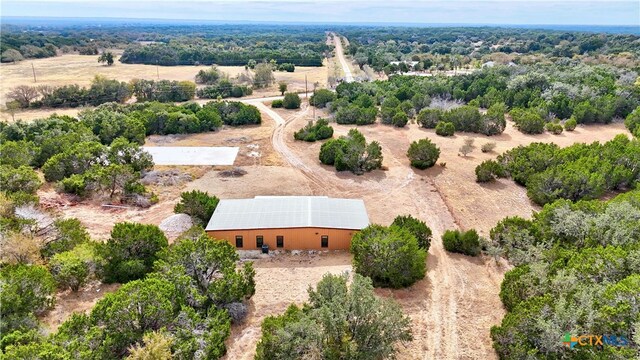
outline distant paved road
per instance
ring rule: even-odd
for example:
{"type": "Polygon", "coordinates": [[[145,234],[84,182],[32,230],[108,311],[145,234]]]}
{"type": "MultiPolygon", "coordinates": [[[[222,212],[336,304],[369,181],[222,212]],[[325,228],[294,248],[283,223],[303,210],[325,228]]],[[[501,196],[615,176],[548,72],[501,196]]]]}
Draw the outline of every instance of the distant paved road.
{"type": "Polygon", "coordinates": [[[341,39],[340,41],[340,36],[334,33],[333,35],[335,46],[336,55],[343,69],[345,75],[344,80],[347,82],[353,82],[354,80],[353,76],[344,55],[342,44],[341,39]]]}

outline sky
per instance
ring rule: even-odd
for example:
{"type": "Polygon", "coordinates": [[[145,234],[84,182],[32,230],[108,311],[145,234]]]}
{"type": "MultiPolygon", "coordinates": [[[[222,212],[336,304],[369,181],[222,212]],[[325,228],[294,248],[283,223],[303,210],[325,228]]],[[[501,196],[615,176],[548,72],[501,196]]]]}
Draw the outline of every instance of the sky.
{"type": "Polygon", "coordinates": [[[212,1],[198,0],[132,0],[128,1],[112,0],[0,0],[1,16],[118,18],[201,20],[288,22],[357,23],[484,24],[491,24],[632,25],[640,27],[640,0],[601,0],[595,1],[573,0],[558,1],[544,0],[447,0],[415,0],[411,1],[375,0],[355,0],[349,1],[323,0],[216,0],[212,1]]]}

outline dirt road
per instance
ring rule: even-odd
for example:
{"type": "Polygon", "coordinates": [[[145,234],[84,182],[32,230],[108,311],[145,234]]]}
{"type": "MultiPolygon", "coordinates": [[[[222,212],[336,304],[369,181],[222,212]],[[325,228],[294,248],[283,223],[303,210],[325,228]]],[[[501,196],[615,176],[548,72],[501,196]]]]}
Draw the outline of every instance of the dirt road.
{"type": "Polygon", "coordinates": [[[338,34],[332,33],[333,37],[335,46],[336,57],[337,57],[342,67],[345,76],[343,81],[349,82],[353,82],[354,78],[350,69],[348,63],[345,58],[342,45],[341,38],[338,34]]]}
{"type": "MultiPolygon", "coordinates": [[[[429,252],[427,277],[408,289],[398,290],[378,289],[380,295],[396,299],[411,318],[415,340],[400,349],[399,359],[495,359],[489,336],[489,328],[500,321],[503,315],[501,304],[497,295],[503,272],[481,261],[447,253],[443,248],[440,241],[434,240],[429,252]],[[477,341],[458,341],[472,333],[477,341]]],[[[274,110],[261,103],[254,103],[262,113],[275,121],[271,145],[282,158],[306,180],[305,186],[315,195],[321,195],[360,198],[364,200],[372,222],[388,225],[399,212],[413,215],[425,221],[434,232],[433,239],[439,239],[445,230],[457,228],[456,222],[436,188],[431,177],[411,169],[400,147],[386,136],[368,131],[369,127],[360,128],[368,139],[381,141],[387,171],[378,170],[363,176],[335,172],[332,168],[320,164],[317,160],[320,142],[311,144],[293,141],[293,132],[307,123],[309,107],[303,106],[301,111],[274,110]]],[[[285,304],[279,304],[265,313],[253,313],[250,322],[234,330],[227,359],[252,359],[259,336],[261,319],[276,309],[286,308],[285,304]]],[[[266,276],[261,278],[262,287],[272,292],[287,294],[298,304],[306,298],[305,286],[301,286],[302,293],[295,292],[289,285],[266,276]]],[[[305,284],[311,285],[324,272],[334,271],[330,256],[302,269],[293,268],[290,277],[300,272],[315,274],[305,278],[305,284]]],[[[264,294],[258,288],[253,304],[265,302],[264,294]]],[[[335,126],[337,136],[347,134],[349,126],[335,126]]],[[[342,262],[340,268],[348,269],[347,263],[342,262]]],[[[255,264],[258,269],[263,266],[260,260],[255,264]]]]}

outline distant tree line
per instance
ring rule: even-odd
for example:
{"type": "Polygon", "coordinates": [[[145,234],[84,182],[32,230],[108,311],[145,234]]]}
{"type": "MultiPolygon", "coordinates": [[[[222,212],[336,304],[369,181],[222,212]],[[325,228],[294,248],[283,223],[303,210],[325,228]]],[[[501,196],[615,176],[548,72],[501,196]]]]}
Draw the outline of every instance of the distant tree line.
{"type": "Polygon", "coordinates": [[[322,66],[322,60],[330,48],[325,44],[326,36],[322,26],[272,25],[220,25],[200,26],[167,24],[128,24],[125,28],[121,24],[43,25],[21,25],[3,24],[3,30],[0,36],[0,50],[3,62],[19,61],[25,58],[39,58],[55,56],[59,53],[67,53],[75,51],[87,55],[98,55],[98,49],[115,48],[126,49],[120,62],[171,65],[217,64],[242,66],[253,60],[258,62],[275,60],[282,65],[281,71],[293,71],[293,66],[322,66]]]}
{"type": "Polygon", "coordinates": [[[376,28],[351,27],[335,29],[350,40],[346,50],[360,67],[367,65],[379,72],[384,71],[388,74],[413,70],[451,70],[477,63],[493,60],[511,59],[517,63],[529,61],[533,58],[570,59],[579,55],[596,63],[603,62],[622,67],[633,67],[638,65],[640,48],[637,34],[610,34],[554,30],[478,27],[440,27],[418,28],[396,27],[376,28]],[[410,68],[404,61],[412,61],[417,63],[414,68],[410,68]],[[395,61],[403,61],[398,66],[390,63],[395,61]]]}

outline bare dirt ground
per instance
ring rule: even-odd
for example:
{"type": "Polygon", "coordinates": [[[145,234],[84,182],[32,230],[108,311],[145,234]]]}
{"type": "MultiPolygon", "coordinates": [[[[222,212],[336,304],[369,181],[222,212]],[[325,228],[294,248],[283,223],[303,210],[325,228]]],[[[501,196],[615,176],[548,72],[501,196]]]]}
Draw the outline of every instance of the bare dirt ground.
{"type": "MultiPolygon", "coordinates": [[[[322,142],[308,143],[293,141],[293,133],[311,119],[313,109],[303,102],[302,110],[270,109],[267,105],[258,105],[264,120],[263,126],[224,130],[214,133],[172,137],[150,137],[147,144],[162,145],[227,145],[230,138],[249,137],[251,143],[258,142],[263,150],[269,148],[267,158],[260,164],[244,162],[239,164],[247,173],[240,177],[221,177],[220,168],[198,167],[197,179],[182,186],[153,189],[160,194],[160,203],[148,209],[105,209],[96,204],[81,204],[60,209],[64,216],[79,217],[97,239],[105,239],[114,223],[121,221],[134,221],[157,224],[171,214],[181,191],[197,189],[215,194],[221,198],[247,198],[259,195],[318,195],[337,196],[364,199],[372,223],[389,224],[397,214],[411,214],[424,220],[433,230],[435,237],[429,252],[427,277],[410,288],[402,290],[377,290],[378,294],[396,299],[411,318],[415,340],[401,347],[399,359],[495,359],[489,335],[489,327],[499,323],[504,314],[498,295],[500,283],[507,267],[488,259],[474,259],[445,252],[439,239],[445,229],[474,227],[485,233],[501,218],[513,215],[528,216],[535,208],[526,197],[525,190],[510,181],[500,181],[494,184],[482,185],[475,183],[474,168],[478,163],[510,148],[535,141],[552,141],[564,146],[579,141],[607,140],[625,130],[620,124],[601,126],[579,127],[576,131],[558,136],[544,134],[535,136],[523,135],[509,125],[504,134],[490,138],[475,134],[458,134],[452,138],[443,138],[413,124],[402,130],[378,124],[359,128],[369,141],[376,140],[382,144],[385,168],[362,176],[336,172],[330,167],[322,165],[316,160],[322,142]],[[441,147],[440,162],[447,162],[446,167],[437,166],[425,171],[410,169],[405,153],[410,142],[426,136],[441,147]],[[466,136],[474,138],[477,147],[488,141],[497,142],[495,153],[483,154],[477,149],[466,158],[456,155],[466,136]]],[[[281,313],[292,302],[300,304],[306,300],[308,286],[317,283],[325,272],[337,273],[350,269],[350,255],[345,253],[312,256],[306,255],[283,255],[273,258],[256,260],[257,290],[251,301],[250,313],[245,323],[233,326],[226,359],[252,359],[260,334],[260,324],[264,316],[281,313]]],[[[346,134],[351,127],[333,124],[336,136],[346,134]]],[[[48,324],[63,321],[64,306],[56,310],[56,320],[46,320],[48,324]]],[[[44,197],[61,196],[45,188],[44,197]]],[[[316,117],[327,116],[324,111],[317,110],[316,117]]]]}
{"type": "Polygon", "coordinates": [[[51,333],[56,331],[59,326],[73,313],[86,313],[90,311],[96,303],[101,298],[106,294],[118,290],[119,284],[103,284],[96,281],[87,285],[75,293],[69,290],[64,292],[58,293],[56,297],[56,305],[54,309],[50,311],[41,319],[44,323],[47,332],[51,333]]]}
{"type": "MultiPolygon", "coordinates": [[[[293,195],[308,191],[312,194],[364,198],[372,223],[389,224],[397,214],[408,213],[423,219],[434,230],[434,240],[429,252],[427,277],[410,288],[402,290],[379,289],[378,294],[396,299],[412,319],[415,340],[400,349],[399,359],[490,359],[496,357],[491,345],[489,330],[491,326],[499,323],[504,314],[498,295],[500,283],[507,266],[485,258],[475,259],[445,252],[439,239],[445,229],[477,227],[486,233],[501,217],[513,215],[529,216],[535,208],[528,200],[523,189],[508,181],[492,184],[497,188],[488,190],[475,182],[474,167],[481,162],[517,145],[538,141],[553,141],[563,146],[578,141],[607,140],[625,130],[619,125],[581,127],[574,132],[558,136],[549,135],[527,136],[510,127],[501,136],[489,138],[475,134],[467,134],[476,140],[477,147],[489,140],[497,143],[496,153],[484,154],[477,150],[466,158],[456,155],[466,134],[450,138],[437,137],[431,130],[424,130],[412,125],[405,129],[397,129],[382,125],[359,127],[369,140],[378,140],[382,143],[387,171],[380,170],[361,176],[339,173],[319,163],[317,157],[321,143],[295,142],[291,134],[309,121],[311,113],[308,107],[304,107],[296,112],[278,109],[274,111],[281,118],[274,133],[274,147],[278,150],[286,148],[281,154],[298,171],[294,182],[301,185],[289,189],[293,195]],[[425,171],[410,169],[405,153],[410,142],[428,136],[442,148],[441,161],[447,162],[446,167],[437,166],[425,171]],[[307,190],[300,183],[299,176],[306,178],[307,190]]],[[[254,346],[259,337],[259,319],[273,313],[270,305],[264,313],[254,310],[244,325],[234,327],[227,359],[249,359],[253,357],[254,346]]],[[[297,278],[299,270],[293,265],[283,265],[292,268],[290,276],[259,276],[259,282],[265,282],[253,298],[253,304],[271,304],[272,293],[282,294],[298,303],[306,298],[306,285],[295,291],[286,280],[297,278]]],[[[302,274],[314,277],[332,269],[333,263],[326,265],[322,258],[306,266],[302,274]]],[[[337,136],[345,134],[352,127],[333,124],[337,136]]],[[[257,260],[256,267],[260,268],[263,260],[257,260]]],[[[287,264],[290,258],[283,258],[283,262],[287,264]]],[[[285,309],[285,304],[276,308],[285,309]]]]}
{"type": "Polygon", "coordinates": [[[256,345],[261,333],[261,322],[266,316],[278,315],[284,312],[291,303],[301,304],[307,300],[307,290],[309,286],[314,286],[327,273],[338,274],[351,270],[351,255],[346,252],[333,252],[310,255],[306,253],[299,255],[280,255],[255,261],[254,266],[256,273],[256,294],[262,294],[251,298],[249,305],[249,312],[243,324],[233,325],[231,335],[227,343],[229,349],[226,359],[253,359],[256,345]],[[280,281],[286,278],[286,282],[280,281]]]}
{"type": "MultiPolygon", "coordinates": [[[[197,72],[210,66],[162,66],[135,64],[124,64],[117,62],[112,66],[106,66],[97,62],[97,56],[67,54],[56,57],[23,61],[15,64],[0,63],[0,104],[4,105],[6,101],[6,94],[13,88],[19,85],[43,85],[60,86],[74,84],[82,86],[89,86],[93,78],[97,75],[102,75],[108,78],[127,82],[135,78],[153,80],[160,79],[193,81],[197,72]],[[35,70],[37,82],[34,83],[32,64],[35,70]]],[[[326,86],[328,73],[327,67],[297,67],[293,73],[274,71],[275,84],[267,88],[255,90],[249,98],[256,98],[280,94],[277,89],[279,81],[287,82],[290,91],[301,92],[305,90],[305,75],[307,79],[308,88],[312,89],[315,82],[320,87],[326,86]]],[[[37,118],[45,117],[54,112],[62,114],[75,115],[78,110],[68,109],[43,109],[16,112],[15,119],[31,120],[37,118]]],[[[220,71],[233,77],[245,71],[244,66],[219,66],[220,71]]],[[[3,112],[0,116],[0,120],[7,121],[12,121],[11,115],[3,112]]]]}
{"type": "MultiPolygon", "coordinates": [[[[106,240],[113,225],[121,221],[134,221],[156,225],[171,214],[181,191],[199,189],[224,198],[247,198],[259,195],[321,195],[364,199],[372,223],[389,224],[398,214],[410,214],[424,220],[434,232],[427,262],[427,277],[408,289],[398,290],[378,289],[378,294],[396,299],[411,318],[415,340],[400,348],[399,359],[496,359],[489,335],[489,327],[499,323],[504,314],[498,295],[500,284],[507,267],[485,258],[471,258],[445,252],[439,239],[445,230],[456,228],[475,228],[486,234],[502,217],[517,215],[527,217],[537,208],[527,199],[525,189],[505,180],[483,185],[476,183],[474,169],[481,162],[511,148],[536,141],[554,142],[564,146],[577,142],[606,141],[625,131],[621,124],[581,127],[558,136],[546,134],[532,136],[521,134],[510,125],[502,135],[490,137],[474,134],[458,134],[451,138],[438,137],[432,130],[421,129],[415,124],[399,129],[379,124],[359,128],[369,141],[376,140],[382,144],[385,169],[358,176],[348,173],[336,173],[333,168],[320,164],[317,157],[322,143],[295,142],[292,134],[311,119],[313,111],[305,102],[299,111],[275,109],[254,101],[263,115],[264,122],[261,126],[226,129],[213,133],[148,138],[147,145],[200,146],[241,146],[241,153],[235,163],[248,173],[239,177],[221,177],[220,171],[228,168],[196,167],[180,167],[194,174],[195,180],[178,186],[151,187],[159,196],[160,202],[148,209],[101,208],[99,201],[73,205],[49,185],[38,192],[44,202],[63,204],[56,208],[66,217],[78,217],[96,240],[106,240]],[[422,171],[412,169],[405,154],[410,142],[427,137],[442,149],[439,161],[447,164],[422,171]],[[466,157],[458,156],[458,150],[466,137],[474,138],[477,149],[466,157]],[[480,153],[479,146],[488,141],[498,144],[493,153],[480,153]],[[250,155],[252,151],[261,153],[260,158],[250,155]]],[[[307,299],[307,286],[316,284],[325,272],[337,273],[351,269],[351,257],[347,252],[315,255],[281,255],[255,261],[257,289],[250,303],[250,313],[244,324],[233,326],[226,359],[252,359],[260,333],[260,323],[265,316],[282,313],[291,302],[300,304],[307,299]]],[[[96,291],[81,295],[59,294],[59,305],[44,320],[52,330],[74,310],[87,311],[101,295],[96,291]]],[[[333,124],[336,136],[345,135],[352,126],[333,124]]],[[[194,77],[198,67],[184,67],[194,77]]],[[[0,74],[4,77],[6,66],[1,65],[0,74]]],[[[151,66],[151,77],[155,76],[155,67],[151,66]]],[[[327,116],[323,111],[317,111],[317,116],[327,116]]],[[[122,70],[125,65],[119,64],[115,68],[122,70]]]]}

